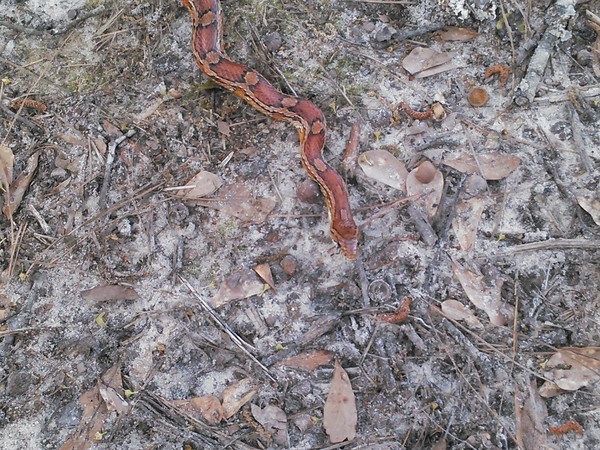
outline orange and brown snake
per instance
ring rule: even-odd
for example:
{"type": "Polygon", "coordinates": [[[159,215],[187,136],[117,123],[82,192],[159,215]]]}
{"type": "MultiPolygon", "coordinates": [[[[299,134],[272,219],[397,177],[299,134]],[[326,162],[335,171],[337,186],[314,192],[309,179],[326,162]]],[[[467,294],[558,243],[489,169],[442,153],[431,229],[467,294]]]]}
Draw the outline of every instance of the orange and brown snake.
{"type": "Polygon", "coordinates": [[[269,117],[291,123],[298,131],[303,165],[307,173],[319,185],[329,212],[331,223],[330,230],[332,239],[339,245],[343,254],[350,259],[356,259],[359,233],[352,214],[347,187],[343,179],[323,158],[326,126],[323,113],[317,106],[308,100],[284,94],[279,91],[260,74],[247,66],[233,61],[224,53],[223,40],[223,14],[220,0],[180,0],[190,13],[193,21],[192,38],[192,50],[200,70],[215,83],[232,92],[256,109],[269,117]]]}

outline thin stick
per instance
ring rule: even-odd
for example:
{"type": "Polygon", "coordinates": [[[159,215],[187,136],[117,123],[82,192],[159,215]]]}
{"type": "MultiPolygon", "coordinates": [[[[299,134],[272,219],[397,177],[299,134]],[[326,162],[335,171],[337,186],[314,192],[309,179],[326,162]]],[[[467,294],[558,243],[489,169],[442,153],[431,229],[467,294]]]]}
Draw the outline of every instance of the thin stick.
{"type": "Polygon", "coordinates": [[[267,367],[265,366],[253,355],[245,348],[248,344],[243,341],[216,312],[199,294],[187,280],[180,275],[178,275],[180,280],[190,291],[199,302],[202,307],[209,315],[215,324],[219,326],[230,338],[246,356],[247,356],[264,371],[270,380],[276,383],[275,378],[270,373],[267,367]]]}

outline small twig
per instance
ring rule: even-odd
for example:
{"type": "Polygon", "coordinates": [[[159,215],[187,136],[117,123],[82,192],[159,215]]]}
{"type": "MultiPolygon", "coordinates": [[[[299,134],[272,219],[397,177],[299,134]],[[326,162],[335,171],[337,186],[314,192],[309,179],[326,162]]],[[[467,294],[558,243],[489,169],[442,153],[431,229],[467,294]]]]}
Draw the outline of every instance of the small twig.
{"type": "MultiPolygon", "coordinates": [[[[26,118],[21,116],[20,113],[22,109],[22,106],[18,109],[16,113],[6,106],[0,103],[0,109],[10,117],[12,117],[14,121],[17,121],[23,124],[32,130],[37,132],[41,134],[45,131],[39,126],[33,122],[26,118]]],[[[7,135],[8,137],[8,132],[7,135]]]]}
{"type": "Polygon", "coordinates": [[[44,36],[49,33],[55,35],[63,35],[82,22],[90,18],[98,15],[104,12],[105,8],[103,4],[69,23],[63,27],[56,30],[52,30],[48,31],[44,30],[39,30],[6,21],[0,21],[0,25],[15,31],[26,33],[29,35],[40,36],[44,36]]]}
{"type": "Polygon", "coordinates": [[[57,239],[45,248],[39,255],[37,259],[32,262],[30,267],[25,274],[29,275],[36,265],[40,264],[44,256],[52,249],[72,235],[77,231],[87,226],[105,216],[119,209],[129,203],[145,196],[163,186],[164,182],[162,182],[155,185],[146,184],[130,197],[119,202],[106,209],[101,211],[97,214],[71,230],[71,231],[57,239]]]}
{"type": "Polygon", "coordinates": [[[593,173],[593,165],[586,151],[586,144],[584,138],[584,127],[580,120],[576,109],[572,103],[566,103],[570,113],[571,127],[573,134],[573,141],[576,149],[580,156],[582,165],[588,173],[593,173]]]}
{"type": "Polygon", "coordinates": [[[370,307],[370,299],[368,285],[369,285],[367,275],[365,270],[363,261],[359,259],[358,267],[358,271],[361,290],[363,301],[363,306],[366,308],[370,307]]]}
{"type": "Polygon", "coordinates": [[[565,32],[566,25],[567,21],[571,19],[575,12],[572,6],[569,8],[566,2],[556,2],[548,11],[545,16],[545,20],[549,25],[542,36],[529,62],[526,73],[518,86],[513,100],[515,104],[522,107],[530,104],[533,100],[537,90],[542,80],[545,69],[555,44],[565,32]]]}
{"type": "Polygon", "coordinates": [[[180,275],[177,276],[180,280],[190,291],[199,302],[202,307],[209,315],[212,319],[214,323],[222,329],[246,356],[247,356],[262,369],[270,380],[276,383],[275,378],[270,373],[267,367],[262,364],[255,356],[246,349],[247,344],[242,340],[216,312],[199,294],[187,280],[180,275]]]}
{"type": "Polygon", "coordinates": [[[422,35],[428,33],[440,30],[446,26],[446,24],[442,22],[438,22],[427,26],[418,27],[414,29],[402,32],[403,33],[395,33],[391,38],[397,41],[402,41],[414,38],[414,37],[422,35]]]}
{"type": "Polygon", "coordinates": [[[52,32],[52,34],[57,35],[61,35],[66,33],[70,30],[88,19],[96,16],[102,14],[105,10],[105,5],[101,5],[86,13],[74,20],[69,23],[63,27],[57,30],[52,32]]]}
{"type": "Polygon", "coordinates": [[[23,327],[25,328],[20,328],[9,330],[4,331],[0,331],[0,338],[4,338],[4,337],[16,334],[29,332],[30,331],[36,330],[39,328],[31,327],[23,327]]]}
{"type": "Polygon", "coordinates": [[[358,151],[360,138],[361,126],[360,121],[355,121],[352,126],[349,135],[345,149],[343,155],[341,165],[347,175],[352,174],[355,170],[358,158],[358,151]]]}
{"type": "Polygon", "coordinates": [[[110,184],[112,168],[114,161],[117,147],[124,141],[132,136],[136,133],[135,129],[130,129],[126,134],[120,137],[113,142],[111,144],[107,153],[104,177],[102,185],[99,196],[99,206],[101,210],[106,209],[107,205],[106,198],[110,184]]]}
{"type": "Polygon", "coordinates": [[[15,238],[14,233],[12,217],[10,217],[11,227],[11,234],[10,257],[8,271],[8,277],[12,278],[14,271],[18,253],[22,239],[28,226],[28,222],[23,222],[20,226],[15,238]]]}
{"type": "Polygon", "coordinates": [[[500,252],[493,254],[487,253],[481,257],[485,256],[487,258],[495,258],[507,256],[510,256],[516,253],[535,251],[550,251],[560,249],[596,250],[600,248],[600,241],[592,241],[584,239],[549,239],[549,240],[512,246],[507,248],[506,251],[500,252]]]}
{"type": "Polygon", "coordinates": [[[42,229],[42,231],[48,235],[52,234],[52,230],[46,221],[42,216],[38,210],[31,204],[30,203],[27,207],[32,216],[38,221],[38,223],[42,229]]]}

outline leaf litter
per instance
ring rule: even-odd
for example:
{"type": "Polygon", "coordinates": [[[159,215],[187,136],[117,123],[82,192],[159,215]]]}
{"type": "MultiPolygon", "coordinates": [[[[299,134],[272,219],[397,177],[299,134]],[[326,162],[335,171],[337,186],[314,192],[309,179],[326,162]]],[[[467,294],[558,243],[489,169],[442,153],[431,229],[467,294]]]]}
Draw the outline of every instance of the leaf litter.
{"type": "MultiPolygon", "coordinates": [[[[322,10],[293,1],[290,8],[261,11],[264,21],[249,20],[262,37],[269,23],[297,23],[294,4],[302,4],[302,25],[278,30],[286,47],[274,48],[269,66],[289,74],[287,52],[302,54],[308,70],[295,72],[289,84],[323,108],[329,125],[327,157],[336,168],[344,134],[360,112],[366,134],[376,137],[363,154],[394,147],[392,164],[411,167],[428,157],[442,176],[445,195],[426,212],[431,240],[413,216],[386,203],[389,190],[378,184],[405,172],[355,173],[352,163],[345,174],[361,231],[361,258],[357,267],[322,249],[329,242],[321,197],[308,204],[298,201],[296,188],[306,177],[296,153],[287,154],[292,130],[268,120],[221,91],[203,89],[189,51],[189,23],[176,4],[133,17],[126,10],[92,17],[72,28],[77,46],[48,32],[48,40],[0,24],[7,77],[0,80],[3,106],[31,87],[49,107],[43,116],[29,110],[2,118],[2,137],[16,152],[15,175],[27,164],[33,139],[60,142],[60,149],[45,145],[45,155],[25,188],[20,207],[9,211],[23,238],[14,240],[5,226],[1,251],[23,270],[19,279],[4,286],[12,313],[1,325],[4,388],[0,400],[11,405],[0,428],[3,441],[17,427],[28,432],[17,445],[60,447],[71,428],[61,426],[62,433],[36,433],[61,414],[62,405],[84,396],[105,407],[108,418],[81,442],[126,448],[127,442],[141,442],[145,447],[242,448],[265,446],[247,415],[274,405],[273,416],[288,417],[288,442],[276,444],[310,448],[325,445],[319,417],[326,365],[336,356],[359,368],[351,372],[358,408],[369,412],[356,421],[355,445],[418,448],[444,446],[537,448],[544,445],[544,429],[568,433],[552,439],[584,448],[594,442],[598,427],[591,415],[598,384],[584,363],[535,364],[535,356],[549,347],[588,345],[597,333],[596,309],[597,193],[597,148],[575,148],[570,133],[597,134],[596,87],[585,80],[598,71],[597,40],[583,20],[562,23],[556,5],[532,5],[525,18],[510,2],[501,19],[474,4],[462,12],[463,2],[425,2],[417,6],[359,2],[329,4],[337,21],[323,21],[322,10]],[[147,398],[186,398],[196,417],[208,423],[220,417],[217,397],[200,407],[198,392],[216,392],[214,384],[230,386],[257,364],[247,355],[222,347],[221,333],[176,282],[183,273],[209,298],[216,281],[266,261],[249,289],[242,276],[216,295],[223,321],[254,345],[253,351],[277,376],[277,381],[257,372],[253,402],[234,401],[233,416],[207,429],[159,408],[147,398]],[[159,178],[171,186],[185,186],[202,168],[235,181],[227,186],[209,182],[186,186],[193,198],[178,200],[178,214],[170,214],[173,198],[153,193],[130,199],[126,194],[159,178]],[[517,99],[528,82],[533,88],[533,107],[520,107],[498,83],[486,83],[482,67],[510,62],[512,48],[526,55],[520,71],[512,67],[517,99]],[[78,302],[79,286],[134,285],[138,300],[112,304],[109,321],[93,302],[78,302]],[[119,147],[105,211],[98,211],[96,199],[107,144],[135,126],[139,134],[119,147]],[[122,370],[143,387],[142,396],[124,399],[122,388],[105,383],[93,393],[89,389],[120,355],[134,355],[122,370]],[[440,105],[441,122],[394,117],[372,98],[387,98],[392,105],[409,98],[411,105],[440,105]],[[564,67],[533,67],[550,36],[544,29],[571,31],[560,42],[573,58],[564,58],[564,67]],[[412,300],[410,314],[392,325],[381,324],[376,313],[390,310],[407,294],[412,300]],[[484,82],[490,98],[484,108],[471,109],[465,94],[484,82]],[[479,174],[489,182],[481,192],[459,191],[463,174],[479,174]],[[110,40],[90,52],[79,33],[100,31],[110,40]],[[389,282],[389,297],[382,301],[368,290],[371,280],[389,282]],[[542,397],[534,393],[542,377],[555,380],[554,396],[542,397]],[[455,29],[438,37],[439,24],[464,22],[481,34],[455,29]],[[87,349],[85,355],[62,352],[71,338],[87,349]],[[573,127],[563,110],[570,105],[585,126],[573,127]],[[452,322],[426,314],[436,301],[452,322]],[[62,235],[49,250],[48,264],[38,265],[39,251],[62,235]],[[125,53],[135,76],[112,63],[125,53]],[[173,33],[150,33],[158,17],[173,33]],[[19,385],[19,371],[33,374],[34,383],[19,385]],[[46,43],[60,52],[55,67],[46,43]],[[21,59],[42,52],[44,63],[21,59]],[[229,215],[241,226],[223,229],[229,215]],[[415,78],[401,68],[405,54],[414,58],[405,61],[415,78]],[[134,51],[136,43],[152,43],[145,51],[134,51]],[[120,412],[123,424],[114,427],[111,418],[120,412]],[[145,123],[131,122],[140,109],[145,123]],[[581,154],[588,153],[589,166],[581,166],[581,154]],[[315,24],[324,32],[303,34],[315,24]],[[500,314],[506,326],[490,325],[500,314]],[[317,78],[309,67],[326,69],[317,78]],[[156,75],[165,80],[156,93],[156,75]],[[387,215],[371,214],[375,205],[387,215]],[[463,267],[452,271],[452,259],[463,267]]],[[[234,55],[245,55],[246,25],[236,17],[255,16],[252,2],[245,2],[237,15],[225,1],[226,40],[234,55]]],[[[581,18],[587,5],[581,2],[570,8],[581,18]]],[[[407,187],[397,179],[393,188],[404,193],[407,187]]],[[[554,43],[544,50],[554,61],[554,43]]]]}
{"type": "Polygon", "coordinates": [[[346,440],[351,441],[356,437],[357,414],[356,403],[354,393],[347,373],[336,360],[329,390],[323,412],[323,425],[332,443],[339,443],[346,440]]]}

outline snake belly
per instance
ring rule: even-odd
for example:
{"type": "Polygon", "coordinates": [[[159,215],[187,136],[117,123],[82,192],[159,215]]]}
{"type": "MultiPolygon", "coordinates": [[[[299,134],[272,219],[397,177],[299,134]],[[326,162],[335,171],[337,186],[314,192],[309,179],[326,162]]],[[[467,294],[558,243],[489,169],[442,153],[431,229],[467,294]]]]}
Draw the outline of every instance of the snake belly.
{"type": "Polygon", "coordinates": [[[342,177],[323,159],[323,149],[325,142],[326,123],[322,111],[313,103],[308,100],[284,94],[279,91],[260,74],[247,66],[233,61],[224,53],[223,38],[223,15],[220,0],[180,0],[190,13],[193,21],[192,40],[192,50],[200,70],[215,83],[237,95],[259,111],[272,118],[290,123],[298,130],[302,162],[307,173],[320,186],[330,217],[330,231],[333,241],[339,245],[342,252],[348,259],[355,259],[357,254],[359,231],[352,214],[347,187],[342,177]]]}

